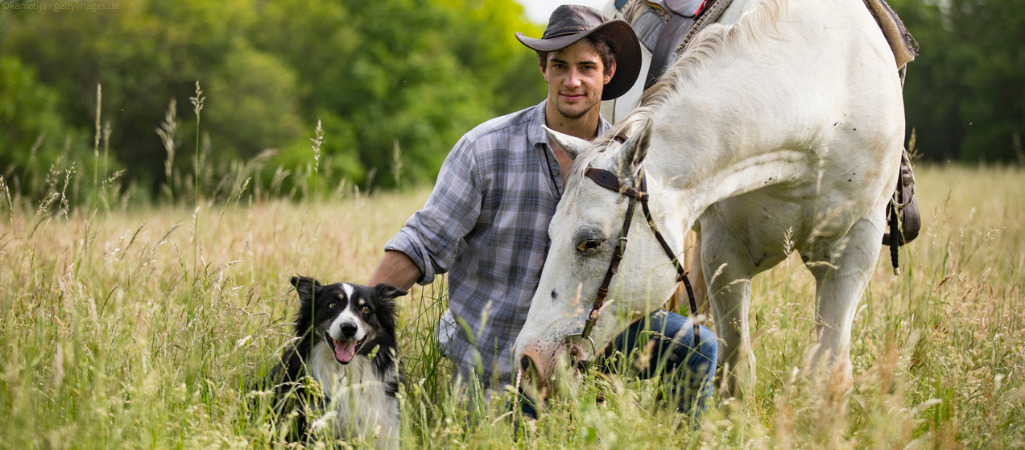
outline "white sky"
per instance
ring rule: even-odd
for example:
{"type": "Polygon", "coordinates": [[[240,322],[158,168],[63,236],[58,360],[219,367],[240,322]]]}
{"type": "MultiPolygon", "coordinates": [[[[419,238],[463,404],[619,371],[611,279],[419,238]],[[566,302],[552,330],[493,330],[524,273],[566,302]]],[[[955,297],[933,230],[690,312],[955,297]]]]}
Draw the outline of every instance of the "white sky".
{"type": "Polygon", "coordinates": [[[516,0],[524,6],[527,18],[536,23],[543,25],[547,24],[549,18],[552,11],[561,4],[576,4],[590,6],[600,10],[608,3],[608,0],[579,0],[563,1],[541,0],[516,0]]]}

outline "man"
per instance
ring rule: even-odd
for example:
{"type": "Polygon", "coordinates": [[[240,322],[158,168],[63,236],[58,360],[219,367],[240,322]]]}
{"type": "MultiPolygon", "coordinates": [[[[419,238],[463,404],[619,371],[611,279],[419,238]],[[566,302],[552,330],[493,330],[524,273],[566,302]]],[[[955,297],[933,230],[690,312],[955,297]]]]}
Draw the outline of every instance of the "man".
{"type": "MultiPolygon", "coordinates": [[[[550,244],[546,229],[556,209],[572,160],[550,139],[541,125],[588,141],[606,132],[611,126],[599,116],[600,101],[616,98],[629,90],[640,71],[640,48],[636,37],[626,21],[607,21],[596,9],[580,6],[561,6],[554,11],[541,40],[515,34],[522,44],[538,52],[541,72],[548,85],[547,98],[538,105],[483,123],[462,137],[445,160],[430,199],[385,246],[385,255],[369,281],[370,286],[383,281],[407,290],[415,281],[426,286],[439,274],[449,273],[449,307],[439,323],[438,341],[446,356],[454,362],[463,381],[477,381],[486,389],[513,382],[512,346],[525,320],[550,244]]],[[[678,340],[660,339],[656,346],[673,370],[681,362],[701,359],[703,371],[684,370],[687,380],[709,381],[714,368],[716,337],[708,333],[702,336],[702,358],[692,358],[688,345],[694,342],[689,334],[678,340]]],[[[677,331],[685,334],[682,317],[674,314],[672,326],[667,328],[664,311],[656,318],[640,321],[615,341],[619,351],[636,345],[643,328],[675,336],[677,331]]]]}

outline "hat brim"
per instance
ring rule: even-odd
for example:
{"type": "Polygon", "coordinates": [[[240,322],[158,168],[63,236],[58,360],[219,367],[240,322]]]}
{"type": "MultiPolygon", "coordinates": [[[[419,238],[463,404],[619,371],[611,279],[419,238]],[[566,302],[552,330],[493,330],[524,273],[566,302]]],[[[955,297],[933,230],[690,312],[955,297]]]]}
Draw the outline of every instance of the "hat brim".
{"type": "Polygon", "coordinates": [[[640,44],[633,30],[627,22],[618,19],[610,21],[586,31],[544,39],[537,39],[528,37],[519,32],[515,33],[517,39],[524,45],[536,51],[549,52],[561,50],[592,34],[604,36],[611,46],[614,53],[617,67],[612,79],[604,86],[602,100],[609,100],[617,98],[628,92],[638,78],[641,66],[641,55],[640,44]]]}

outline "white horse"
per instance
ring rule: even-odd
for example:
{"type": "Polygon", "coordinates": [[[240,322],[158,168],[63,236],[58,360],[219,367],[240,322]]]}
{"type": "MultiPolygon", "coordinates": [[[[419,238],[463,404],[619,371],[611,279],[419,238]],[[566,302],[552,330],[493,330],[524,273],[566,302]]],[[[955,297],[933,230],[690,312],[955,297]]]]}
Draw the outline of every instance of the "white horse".
{"type": "Polygon", "coordinates": [[[555,366],[570,354],[577,360],[590,360],[631,322],[660,306],[676,287],[674,268],[636,207],[630,241],[587,343],[580,335],[622,230],[628,201],[583,174],[590,167],[613,172],[623,186],[638,187],[638,178],[645,178],[654,221],[675,253],[682,254],[685,233],[693,227],[701,228],[701,262],[720,343],[720,364],[730,369],[725,381],[727,394],[737,394],[737,371],[754,379],[748,320],[752,277],[780,263],[796,249],[817,281],[815,321],[819,342],[811,354],[812,367],[840,371],[847,386],[852,379],[849,357],[850,331],[856,308],[876,264],[885,224],[885,208],[895,185],[903,147],[904,114],[900,82],[890,48],[862,0],[735,0],[716,23],[699,33],[658,84],[643,95],[639,106],[610,132],[629,137],[625,140],[601,139],[589,142],[550,132],[563,149],[576,156],[564,195],[548,230],[552,245],[524,326],[515,344],[515,357],[543,383],[555,374],[555,366]]]}

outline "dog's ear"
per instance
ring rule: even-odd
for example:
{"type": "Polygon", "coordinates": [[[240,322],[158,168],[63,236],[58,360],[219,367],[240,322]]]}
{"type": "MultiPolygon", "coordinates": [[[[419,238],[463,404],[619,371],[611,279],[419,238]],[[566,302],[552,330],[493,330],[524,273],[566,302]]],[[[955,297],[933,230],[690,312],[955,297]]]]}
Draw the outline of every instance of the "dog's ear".
{"type": "Polygon", "coordinates": [[[380,298],[384,298],[391,299],[403,296],[409,292],[400,289],[392,285],[385,283],[381,283],[374,286],[375,295],[380,298]]]}
{"type": "Polygon", "coordinates": [[[379,283],[374,288],[374,296],[378,301],[377,317],[383,327],[387,330],[396,330],[396,305],[395,298],[403,296],[408,292],[386,283],[379,283]]]}
{"type": "Polygon", "coordinates": [[[319,292],[322,286],[316,279],[310,277],[302,276],[297,277],[293,276],[290,280],[291,284],[295,287],[300,300],[307,301],[311,301],[319,292]]]}

